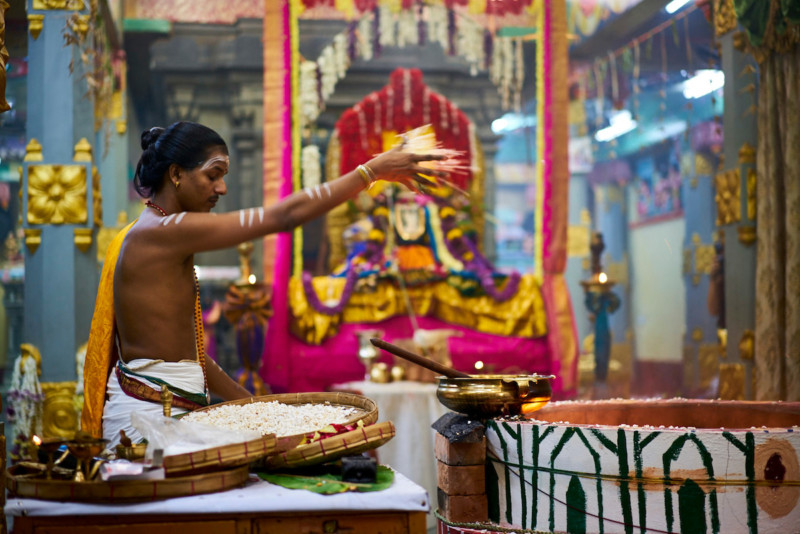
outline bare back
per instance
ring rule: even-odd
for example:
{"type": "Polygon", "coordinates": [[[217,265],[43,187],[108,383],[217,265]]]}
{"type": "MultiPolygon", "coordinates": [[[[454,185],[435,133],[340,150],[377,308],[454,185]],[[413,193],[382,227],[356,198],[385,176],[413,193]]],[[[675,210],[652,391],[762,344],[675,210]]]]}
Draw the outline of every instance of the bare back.
{"type": "Polygon", "coordinates": [[[139,219],[125,237],[117,263],[114,278],[114,304],[122,361],[129,361],[140,358],[179,361],[185,359],[196,360],[195,321],[194,317],[196,292],[193,265],[193,256],[171,250],[162,239],[158,239],[159,219],[151,214],[139,219]]]}

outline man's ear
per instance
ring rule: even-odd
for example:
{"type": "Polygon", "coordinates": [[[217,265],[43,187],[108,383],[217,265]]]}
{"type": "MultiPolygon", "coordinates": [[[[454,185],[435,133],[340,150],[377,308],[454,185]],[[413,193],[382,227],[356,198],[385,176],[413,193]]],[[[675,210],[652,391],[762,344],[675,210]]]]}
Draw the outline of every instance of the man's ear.
{"type": "Polygon", "coordinates": [[[174,163],[169,166],[168,171],[170,181],[174,183],[180,180],[181,176],[182,169],[178,164],[174,163]]]}

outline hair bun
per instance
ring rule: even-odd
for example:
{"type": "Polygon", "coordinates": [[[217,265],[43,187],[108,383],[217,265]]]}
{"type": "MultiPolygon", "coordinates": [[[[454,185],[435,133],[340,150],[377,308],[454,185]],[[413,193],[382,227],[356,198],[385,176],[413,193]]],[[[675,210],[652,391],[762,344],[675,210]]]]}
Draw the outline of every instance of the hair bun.
{"type": "Polygon", "coordinates": [[[164,133],[165,129],[161,127],[154,127],[143,131],[141,137],[141,149],[146,150],[151,146],[158,140],[160,136],[164,133]]]}

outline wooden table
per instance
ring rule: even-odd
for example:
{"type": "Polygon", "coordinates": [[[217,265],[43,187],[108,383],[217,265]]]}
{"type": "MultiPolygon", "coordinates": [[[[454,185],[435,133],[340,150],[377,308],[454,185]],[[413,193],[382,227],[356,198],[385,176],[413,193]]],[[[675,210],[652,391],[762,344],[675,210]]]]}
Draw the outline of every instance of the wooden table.
{"type": "Polygon", "coordinates": [[[393,486],[383,491],[362,493],[350,492],[333,495],[321,495],[303,490],[290,490],[252,478],[245,487],[225,492],[134,504],[101,504],[47,501],[32,499],[8,498],[5,512],[14,521],[13,532],[23,534],[66,534],[72,532],[91,534],[176,534],[180,532],[195,534],[305,534],[340,533],[424,534],[429,502],[425,490],[397,472],[393,486]]]}

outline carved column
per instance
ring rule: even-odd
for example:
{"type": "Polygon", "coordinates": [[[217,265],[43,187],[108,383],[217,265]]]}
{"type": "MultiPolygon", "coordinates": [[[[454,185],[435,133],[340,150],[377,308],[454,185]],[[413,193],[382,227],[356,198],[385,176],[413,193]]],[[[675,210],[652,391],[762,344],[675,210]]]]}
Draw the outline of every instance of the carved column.
{"type": "Polygon", "coordinates": [[[753,399],[753,336],[755,321],[755,264],[756,260],[755,233],[755,147],[757,138],[756,101],[755,89],[757,80],[755,63],[752,57],[740,50],[743,46],[743,34],[739,32],[731,0],[715,0],[715,29],[721,48],[722,66],[725,76],[723,130],[724,139],[723,162],[715,177],[717,213],[717,226],[725,232],[724,266],[725,306],[727,329],[727,348],[720,366],[720,399],[753,399]]]}
{"type": "MultiPolygon", "coordinates": [[[[101,222],[99,176],[93,164],[93,148],[88,139],[95,139],[93,104],[83,96],[87,93],[86,70],[76,45],[64,45],[65,27],[91,40],[89,4],[81,0],[28,0],[29,35],[28,40],[29,68],[27,134],[29,140],[23,165],[21,214],[25,237],[26,271],[24,305],[25,322],[22,341],[34,345],[42,355],[42,381],[49,383],[73,382],[76,378],[75,353],[87,338],[97,289],[97,268],[94,233],[95,226],[101,222]]],[[[78,419],[60,413],[66,403],[57,399],[49,404],[59,407],[52,415],[63,424],[73,427],[78,419]]],[[[59,392],[75,385],[53,384],[52,391],[59,392]]],[[[76,429],[58,428],[65,433],[76,429]]]]}

